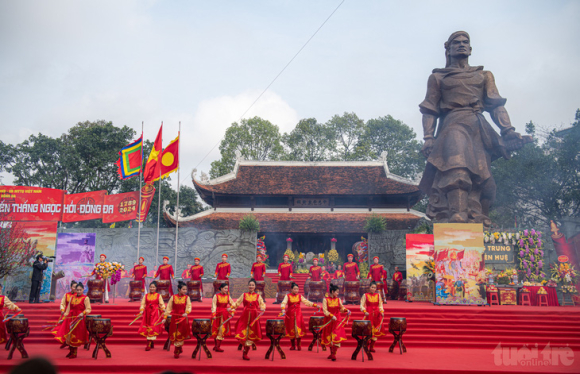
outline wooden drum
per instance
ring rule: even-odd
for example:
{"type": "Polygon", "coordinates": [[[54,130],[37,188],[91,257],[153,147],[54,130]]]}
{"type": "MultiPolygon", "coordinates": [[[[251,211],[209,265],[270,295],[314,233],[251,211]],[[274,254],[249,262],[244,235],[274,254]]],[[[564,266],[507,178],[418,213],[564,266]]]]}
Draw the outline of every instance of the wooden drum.
{"type": "Polygon", "coordinates": [[[255,291],[260,295],[265,302],[266,297],[265,296],[265,281],[256,281],[256,287],[255,291]]]}
{"type": "Polygon", "coordinates": [[[90,322],[95,318],[101,318],[101,315],[99,314],[92,314],[90,315],[86,315],[85,318],[85,323],[86,327],[89,332],[91,331],[90,328],[90,322]]]}
{"type": "Polygon", "coordinates": [[[192,332],[194,335],[199,334],[197,335],[211,334],[212,330],[212,320],[210,319],[194,319],[192,323],[192,332]]]}
{"type": "Polygon", "coordinates": [[[315,332],[315,329],[324,324],[324,318],[326,317],[320,316],[311,316],[309,320],[309,324],[308,327],[310,332],[313,333],[315,332]]]}
{"type": "Polygon", "coordinates": [[[214,292],[214,296],[219,293],[220,293],[219,286],[223,283],[227,284],[229,288],[229,284],[230,286],[229,280],[218,280],[220,279],[213,281],[214,292]]]}
{"type": "Polygon", "coordinates": [[[326,289],[326,285],[324,281],[311,281],[310,284],[310,290],[308,295],[308,299],[313,302],[322,302],[323,300],[326,289]]]}
{"type": "Polygon", "coordinates": [[[93,318],[89,325],[89,332],[94,336],[104,336],[102,335],[111,336],[112,334],[112,325],[110,319],[100,318],[93,318]]]}
{"type": "Polygon", "coordinates": [[[287,294],[291,292],[291,287],[292,281],[284,281],[280,280],[282,281],[278,281],[278,289],[277,302],[280,303],[284,300],[284,298],[287,294]]]}
{"type": "Polygon", "coordinates": [[[352,336],[355,337],[371,337],[372,335],[372,325],[370,320],[354,320],[352,326],[352,336]]]}
{"type": "Polygon", "coordinates": [[[6,322],[6,328],[10,333],[11,334],[25,334],[29,332],[29,323],[27,318],[20,318],[16,317],[6,322]]]}
{"type": "Polygon", "coordinates": [[[394,300],[398,299],[398,295],[399,289],[398,283],[392,280],[387,280],[387,287],[389,299],[394,300]]]}
{"type": "Polygon", "coordinates": [[[158,280],[156,281],[157,285],[157,294],[158,292],[166,304],[169,301],[170,297],[170,293],[171,281],[169,280],[158,280]]]}
{"type": "Polygon", "coordinates": [[[266,323],[266,334],[269,338],[275,335],[286,335],[284,321],[283,319],[269,319],[266,323]]]}
{"type": "Polygon", "coordinates": [[[309,295],[310,289],[310,285],[311,279],[309,278],[305,281],[304,288],[304,295],[307,297],[309,295]]]}
{"type": "MultiPolygon", "coordinates": [[[[10,334],[12,333],[11,329],[11,325],[8,323],[11,321],[7,321],[6,325],[6,330],[8,334],[10,334]]],[[[14,314],[8,314],[3,318],[7,319],[11,318],[14,314]]],[[[24,314],[22,313],[21,313],[18,315],[19,316],[14,318],[25,318],[24,314]]]]}
{"type": "Polygon", "coordinates": [[[382,282],[376,282],[377,287],[377,291],[381,296],[384,302],[386,300],[384,292],[384,283],[382,282]]]}
{"type": "Polygon", "coordinates": [[[361,297],[362,298],[363,295],[369,292],[370,285],[371,281],[371,279],[362,279],[361,281],[360,279],[359,296],[359,301],[361,297]]]}
{"type": "Polygon", "coordinates": [[[360,302],[359,291],[360,286],[360,282],[358,281],[346,281],[344,282],[345,286],[345,303],[351,303],[356,304],[360,302]]]}
{"type": "Polygon", "coordinates": [[[143,295],[143,283],[140,281],[130,281],[129,285],[130,287],[130,292],[129,296],[130,300],[135,301],[139,301],[142,299],[143,295]]]}
{"type": "Polygon", "coordinates": [[[191,301],[201,301],[202,295],[202,282],[198,280],[193,280],[195,281],[188,281],[187,283],[188,295],[189,296],[191,301]]]}
{"type": "Polygon", "coordinates": [[[406,332],[407,323],[406,322],[406,318],[391,317],[390,319],[389,328],[389,332],[393,334],[393,333],[397,333],[401,332],[402,333],[406,332]]]}
{"type": "Polygon", "coordinates": [[[100,279],[90,279],[88,282],[88,291],[87,295],[90,301],[93,302],[103,302],[104,294],[104,280],[100,279]]]}

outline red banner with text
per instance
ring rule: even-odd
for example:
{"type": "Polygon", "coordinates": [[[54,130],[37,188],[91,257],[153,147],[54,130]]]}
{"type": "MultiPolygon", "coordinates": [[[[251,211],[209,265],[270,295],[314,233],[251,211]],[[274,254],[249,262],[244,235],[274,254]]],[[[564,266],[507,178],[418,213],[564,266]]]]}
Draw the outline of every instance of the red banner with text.
{"type": "Polygon", "coordinates": [[[103,190],[104,191],[97,191],[82,193],[68,195],[64,195],[63,214],[62,222],[73,222],[89,220],[100,219],[103,217],[103,205],[106,194],[107,196],[107,191],[103,190]]]}
{"type": "Polygon", "coordinates": [[[29,221],[60,221],[62,217],[62,211],[64,192],[66,191],[56,189],[36,187],[20,186],[0,186],[0,220],[29,221]]]}
{"type": "Polygon", "coordinates": [[[139,202],[139,192],[137,191],[125,193],[105,196],[104,201],[104,211],[102,217],[103,224],[136,219],[139,202]]]}

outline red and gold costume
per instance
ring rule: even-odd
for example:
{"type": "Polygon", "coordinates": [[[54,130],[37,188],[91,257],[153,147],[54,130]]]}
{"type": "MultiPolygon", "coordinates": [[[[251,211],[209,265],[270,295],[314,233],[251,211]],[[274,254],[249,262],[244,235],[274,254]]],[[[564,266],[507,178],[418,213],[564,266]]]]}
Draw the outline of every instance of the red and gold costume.
{"type": "Polygon", "coordinates": [[[341,313],[348,311],[343,305],[339,297],[324,297],[322,307],[325,317],[323,324],[330,322],[322,331],[321,338],[321,345],[330,346],[331,350],[331,355],[328,357],[336,361],[336,352],[342,342],[347,340],[346,336],[345,327],[346,322],[345,318],[341,316],[341,313]],[[336,316],[336,320],[332,319],[336,316]]]}
{"type": "Polygon", "coordinates": [[[162,297],[157,293],[148,293],[141,299],[140,313],[143,314],[141,326],[138,331],[140,335],[147,338],[148,342],[148,349],[153,348],[152,341],[162,334],[164,328],[163,324],[155,325],[163,318],[163,314],[165,307],[162,297]]]}
{"type": "Polygon", "coordinates": [[[311,302],[301,295],[289,293],[285,297],[281,304],[282,311],[285,312],[285,321],[286,337],[291,338],[291,350],[294,350],[295,344],[294,340],[297,339],[296,343],[297,343],[298,350],[301,350],[300,340],[306,335],[307,330],[305,326],[303,316],[301,310],[301,303],[309,307],[316,307],[317,305],[311,302]]]}
{"type": "Polygon", "coordinates": [[[309,270],[309,274],[311,278],[311,281],[321,281],[321,275],[322,271],[320,266],[316,265],[317,266],[312,265],[309,270]]]}
{"type": "MultiPolygon", "coordinates": [[[[232,308],[235,303],[229,294],[218,293],[213,297],[211,310],[212,312],[212,337],[220,341],[231,335],[231,328],[230,321],[223,323],[233,315],[234,311],[232,308]],[[233,310],[230,311],[226,310],[229,308],[233,310]]],[[[218,350],[219,346],[217,346],[218,350]]]]}
{"type": "Polygon", "coordinates": [[[374,344],[379,337],[386,335],[386,331],[383,323],[384,317],[383,301],[381,295],[376,292],[374,293],[367,293],[362,296],[360,306],[361,312],[370,314],[367,316],[365,315],[364,319],[370,320],[372,325],[372,336],[370,346],[371,351],[374,352],[374,344]]]}
{"type": "MultiPolygon", "coordinates": [[[[65,344],[66,340],[65,335],[69,332],[71,319],[67,318],[68,319],[64,319],[62,323],[54,327],[51,332],[59,342],[65,344]]],[[[73,296],[77,293],[72,291],[65,294],[61,300],[60,309],[62,315],[64,315],[73,296]]]]}
{"type": "Polygon", "coordinates": [[[216,264],[215,275],[218,280],[228,280],[231,273],[231,267],[229,263],[225,262],[226,263],[223,262],[216,264]]]}
{"type": "Polygon", "coordinates": [[[262,298],[258,293],[252,292],[246,292],[237,299],[233,306],[236,309],[243,305],[243,310],[242,314],[236,323],[235,330],[235,337],[239,342],[247,347],[251,346],[252,344],[261,340],[262,338],[261,324],[259,319],[255,320],[261,312],[261,309],[265,310],[266,306],[262,298]]]}
{"type": "Polygon", "coordinates": [[[357,281],[357,277],[360,276],[360,271],[356,262],[348,262],[344,264],[343,268],[345,273],[345,277],[346,277],[345,281],[357,281]]]}
{"type": "Polygon", "coordinates": [[[201,281],[202,276],[204,275],[204,271],[203,266],[199,265],[194,265],[190,268],[189,273],[192,281],[201,281]]]}
{"type": "Polygon", "coordinates": [[[291,280],[292,272],[292,264],[290,263],[280,263],[278,267],[278,274],[280,278],[280,280],[287,281],[291,280]]]}
{"type": "Polygon", "coordinates": [[[266,265],[263,263],[259,262],[255,262],[252,266],[251,271],[251,276],[257,281],[264,281],[264,275],[266,272],[266,265]]]}
{"type": "Polygon", "coordinates": [[[336,270],[334,274],[333,273],[333,278],[331,279],[335,279],[344,278],[345,276],[344,271],[342,270],[336,270]]]}
{"type": "Polygon", "coordinates": [[[145,291],[146,284],[145,283],[145,278],[147,275],[147,267],[144,265],[135,265],[132,270],[132,271],[135,281],[141,281],[143,291],[145,291]]]}
{"type": "Polygon", "coordinates": [[[374,264],[370,266],[369,272],[367,278],[371,278],[375,282],[382,282],[385,273],[383,265],[379,264],[374,264]]]}
{"type": "Polygon", "coordinates": [[[397,282],[399,286],[400,286],[403,279],[403,276],[401,272],[400,271],[396,271],[393,275],[392,280],[397,282]]]}
{"type": "Polygon", "coordinates": [[[326,291],[328,294],[332,277],[330,273],[326,271],[323,271],[321,274],[322,280],[325,281],[326,287],[326,291]]]}
{"type": "MultiPolygon", "coordinates": [[[[157,271],[154,276],[154,278],[160,277],[159,278],[159,280],[167,280],[171,281],[174,276],[174,271],[172,265],[167,264],[164,264],[160,265],[157,271]]],[[[168,291],[170,295],[173,295],[173,287],[171,286],[168,291]]]]}
{"type": "Polygon", "coordinates": [[[4,344],[7,340],[5,324],[3,321],[4,317],[3,310],[4,308],[15,311],[20,310],[20,308],[10,301],[8,297],[0,295],[0,344],[4,344]]]}
{"type": "Polygon", "coordinates": [[[192,307],[190,299],[188,295],[181,295],[177,294],[172,296],[169,300],[165,314],[166,315],[172,315],[171,322],[169,329],[169,338],[176,348],[180,350],[184,343],[184,341],[191,338],[189,321],[187,316],[183,318],[183,314],[187,314],[191,313],[192,307]]]}
{"type": "MultiPolygon", "coordinates": [[[[83,319],[74,326],[70,326],[71,330],[66,335],[66,343],[71,347],[77,348],[88,342],[89,335],[86,327],[85,316],[91,312],[91,307],[89,298],[85,295],[78,296],[74,295],[71,299],[69,304],[64,314],[64,318],[71,316],[70,320],[75,321],[76,317],[83,313],[83,319]]],[[[65,342],[58,339],[58,336],[57,338],[61,343],[65,342]]]]}

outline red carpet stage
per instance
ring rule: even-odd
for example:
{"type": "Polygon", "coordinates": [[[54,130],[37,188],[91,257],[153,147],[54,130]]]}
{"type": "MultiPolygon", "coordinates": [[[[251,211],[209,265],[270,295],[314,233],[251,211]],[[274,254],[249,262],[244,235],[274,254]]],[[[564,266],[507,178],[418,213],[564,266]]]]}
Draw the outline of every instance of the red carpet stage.
{"type": "MultiPolygon", "coordinates": [[[[61,350],[49,332],[40,331],[45,322],[58,319],[58,305],[54,303],[35,305],[21,303],[25,316],[30,320],[31,334],[23,341],[30,356],[44,356],[56,363],[61,373],[158,373],[164,370],[185,371],[196,373],[294,373],[298,371],[336,374],[357,372],[382,373],[389,371],[400,373],[460,373],[465,372],[580,373],[580,313],[574,307],[533,307],[511,306],[478,307],[474,306],[434,306],[429,303],[408,303],[400,301],[389,301],[385,306],[385,324],[389,317],[406,317],[408,325],[404,339],[408,352],[400,356],[397,348],[390,354],[388,348],[393,340],[392,336],[378,341],[373,361],[352,361],[350,357],[356,345],[355,339],[351,337],[350,322],[347,331],[348,340],[338,352],[338,361],[327,360],[328,352],[308,352],[307,347],[312,337],[310,333],[303,340],[301,352],[289,351],[289,339],[282,339],[282,346],[287,356],[287,360],[281,360],[277,354],[273,361],[263,359],[270,341],[266,337],[258,346],[257,351],[250,351],[250,362],[243,361],[236,341],[230,338],[222,346],[227,352],[221,353],[212,352],[215,358],[190,359],[195,345],[195,339],[186,342],[182,356],[176,360],[171,352],[161,350],[167,335],[161,337],[152,351],[145,353],[146,340],[137,335],[138,323],[128,326],[138,312],[139,304],[118,299],[116,304],[93,305],[93,313],[112,320],[115,334],[106,341],[114,357],[107,360],[101,350],[98,360],[91,359],[91,352],[79,348],[79,358],[72,360],[66,359],[67,350],[61,350]],[[526,356],[524,350],[537,348],[540,357],[526,356]],[[550,353],[547,361],[542,354],[550,353]],[[518,360],[512,364],[510,356],[518,360]],[[502,350],[496,348],[501,343],[502,350]]],[[[194,302],[191,318],[209,318],[211,301],[206,298],[203,303],[194,302]]],[[[6,360],[8,353],[3,348],[0,352],[0,374],[22,361],[17,351],[13,360],[6,360]]],[[[267,299],[268,310],[261,320],[265,331],[265,320],[277,318],[280,311],[279,305],[272,305],[273,299],[267,299]]],[[[362,319],[363,315],[357,307],[349,306],[353,313],[352,319],[362,319]]],[[[315,308],[304,308],[303,313],[306,320],[315,312],[315,308]]],[[[214,346],[208,339],[210,349],[214,346]]]]}

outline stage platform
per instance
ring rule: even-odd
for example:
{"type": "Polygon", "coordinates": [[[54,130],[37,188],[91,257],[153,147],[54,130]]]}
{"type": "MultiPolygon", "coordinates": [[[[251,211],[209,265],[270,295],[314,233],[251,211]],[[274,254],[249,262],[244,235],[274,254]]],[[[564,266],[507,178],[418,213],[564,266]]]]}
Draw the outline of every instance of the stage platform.
{"type": "MultiPolygon", "coordinates": [[[[465,372],[528,373],[580,373],[580,309],[572,307],[472,306],[435,306],[429,303],[390,301],[385,305],[385,323],[392,317],[406,317],[408,325],[404,340],[409,352],[400,355],[397,348],[393,354],[388,349],[393,340],[392,335],[378,341],[373,361],[351,361],[351,355],[356,345],[355,339],[351,337],[351,323],[346,329],[349,340],[342,345],[336,362],[327,361],[328,352],[306,351],[311,338],[310,332],[302,342],[302,351],[289,351],[289,339],[282,339],[282,346],[287,356],[287,360],[281,360],[278,355],[271,361],[263,359],[270,341],[266,339],[259,343],[257,351],[250,351],[250,361],[243,361],[235,340],[229,337],[222,346],[225,353],[212,352],[214,359],[206,359],[204,353],[200,361],[190,358],[196,340],[185,342],[184,353],[177,361],[171,352],[163,351],[162,346],[167,337],[166,333],[157,342],[154,350],[145,353],[145,339],[137,335],[138,323],[128,326],[138,312],[140,303],[117,299],[115,304],[93,304],[93,313],[112,320],[115,334],[106,341],[114,357],[107,360],[101,350],[98,361],[91,358],[91,352],[80,349],[78,359],[71,360],[64,358],[68,351],[62,350],[49,332],[42,332],[40,327],[48,321],[59,319],[58,303],[33,304],[19,303],[30,323],[31,333],[24,343],[31,357],[45,356],[57,364],[61,373],[159,373],[165,370],[182,371],[197,373],[294,373],[298,371],[324,373],[351,373],[363,370],[367,373],[383,373],[390,371],[401,373],[461,373],[465,372]],[[539,356],[535,361],[521,355],[525,349],[538,348],[539,356]],[[550,362],[544,361],[542,352],[549,343],[548,351],[553,352],[550,362]],[[520,361],[510,362],[510,355],[520,352],[520,361]],[[500,354],[498,343],[506,351],[500,354]],[[566,358],[553,360],[557,354],[566,358]]],[[[203,302],[194,302],[190,318],[210,318],[211,300],[205,298],[203,302]]],[[[265,330],[265,320],[278,318],[281,308],[268,298],[266,314],[260,319],[265,330]]],[[[21,360],[17,351],[12,361],[6,360],[7,351],[0,351],[0,373],[6,372],[21,360]]],[[[353,313],[351,320],[364,318],[358,306],[347,306],[353,313]]],[[[317,309],[303,308],[305,323],[317,309]]],[[[208,341],[211,350],[214,341],[208,341]]]]}

